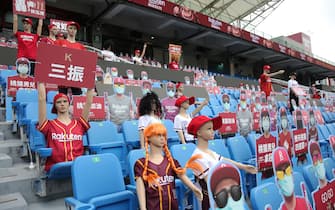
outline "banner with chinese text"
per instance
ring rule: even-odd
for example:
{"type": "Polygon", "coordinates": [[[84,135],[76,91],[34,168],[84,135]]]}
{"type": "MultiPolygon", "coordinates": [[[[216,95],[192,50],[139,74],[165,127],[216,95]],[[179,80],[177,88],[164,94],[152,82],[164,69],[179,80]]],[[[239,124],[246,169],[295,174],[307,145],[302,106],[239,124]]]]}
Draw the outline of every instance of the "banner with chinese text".
{"type": "Polygon", "coordinates": [[[44,19],[46,14],[45,13],[45,8],[46,10],[45,4],[45,0],[13,0],[13,13],[25,16],[38,18],[40,19],[44,19]]]}
{"type": "MultiPolygon", "coordinates": [[[[98,96],[94,96],[93,98],[93,102],[91,106],[89,117],[90,120],[105,120],[106,118],[105,108],[104,97],[98,96]]],[[[81,116],[86,100],[86,96],[73,96],[73,116],[74,118],[78,118],[81,116]]]]}
{"type": "Polygon", "coordinates": [[[272,168],[272,152],[276,147],[276,139],[275,137],[271,135],[267,138],[263,135],[256,140],[256,157],[257,167],[259,171],[263,171],[267,169],[272,168]]]}
{"type": "Polygon", "coordinates": [[[293,138],[294,152],[296,156],[300,156],[300,155],[308,153],[308,139],[307,132],[306,128],[302,128],[304,129],[299,129],[293,130],[293,138]]]}
{"type": "Polygon", "coordinates": [[[11,76],[7,78],[7,95],[11,97],[15,97],[18,89],[36,89],[36,85],[34,77],[29,76],[25,78],[20,77],[19,75],[14,75],[16,76],[11,76]]]}
{"type": "Polygon", "coordinates": [[[222,119],[222,126],[219,130],[220,133],[223,134],[232,134],[237,132],[237,128],[236,113],[230,112],[223,112],[225,113],[220,113],[219,115],[222,119]]]}
{"type": "Polygon", "coordinates": [[[41,43],[38,45],[37,56],[37,61],[35,73],[35,77],[36,81],[51,83],[69,87],[90,88],[94,88],[95,84],[95,72],[97,60],[97,54],[95,53],[86,51],[45,44],[46,43],[41,43]]]}

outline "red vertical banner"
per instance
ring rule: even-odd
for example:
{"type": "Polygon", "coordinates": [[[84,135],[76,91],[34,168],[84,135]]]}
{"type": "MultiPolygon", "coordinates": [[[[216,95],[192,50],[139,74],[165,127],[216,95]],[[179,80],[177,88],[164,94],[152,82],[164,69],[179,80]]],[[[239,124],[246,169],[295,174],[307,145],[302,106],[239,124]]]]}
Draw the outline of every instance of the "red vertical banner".
{"type": "Polygon", "coordinates": [[[276,139],[275,137],[271,135],[267,138],[263,137],[265,136],[263,135],[257,139],[256,142],[256,151],[257,167],[259,171],[263,171],[267,169],[272,168],[272,152],[276,147],[276,139]]]}
{"type": "Polygon", "coordinates": [[[219,130],[220,133],[223,134],[232,134],[237,132],[237,126],[236,117],[236,113],[228,112],[224,112],[226,113],[220,113],[219,115],[222,119],[222,126],[219,130]]]}
{"type": "Polygon", "coordinates": [[[13,13],[15,14],[19,14],[25,16],[33,17],[37,18],[44,19],[46,15],[45,12],[46,7],[45,4],[45,0],[13,0],[13,13]]]}
{"type": "MultiPolygon", "coordinates": [[[[104,97],[100,96],[96,96],[94,97],[93,98],[93,102],[90,109],[89,119],[92,120],[105,120],[106,118],[105,108],[104,97]]],[[[81,116],[86,100],[86,96],[73,96],[73,116],[74,118],[78,118],[81,116]]]]}
{"type": "Polygon", "coordinates": [[[333,155],[333,158],[335,158],[335,136],[334,135],[330,135],[332,136],[329,136],[329,140],[333,155]]]}
{"type": "Polygon", "coordinates": [[[306,128],[301,129],[293,130],[293,138],[294,152],[296,156],[297,156],[308,153],[308,137],[306,128]]]}

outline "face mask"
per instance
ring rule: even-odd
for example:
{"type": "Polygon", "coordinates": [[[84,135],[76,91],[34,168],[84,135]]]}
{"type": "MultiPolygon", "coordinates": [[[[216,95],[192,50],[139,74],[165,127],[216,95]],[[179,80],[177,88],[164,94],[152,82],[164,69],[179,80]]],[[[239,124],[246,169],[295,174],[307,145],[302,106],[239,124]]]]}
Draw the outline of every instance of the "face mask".
{"type": "Polygon", "coordinates": [[[263,125],[262,123],[263,129],[264,133],[265,131],[269,131],[270,125],[270,121],[268,120],[263,120],[263,125]]]}
{"type": "Polygon", "coordinates": [[[324,176],[326,176],[325,167],[323,163],[322,161],[322,163],[318,162],[318,163],[315,167],[316,176],[320,179],[323,180],[327,177],[324,176]]]}
{"type": "Polygon", "coordinates": [[[198,80],[196,80],[196,85],[200,85],[200,81],[198,80]]]}
{"type": "Polygon", "coordinates": [[[247,108],[247,104],[244,102],[240,104],[242,109],[243,109],[243,110],[247,108]]]}
{"type": "Polygon", "coordinates": [[[167,95],[172,98],[173,96],[174,98],[175,92],[171,90],[167,92],[167,95]]]}
{"type": "Polygon", "coordinates": [[[118,76],[118,72],[113,72],[111,73],[112,77],[117,77],[118,76]]]}
{"type": "Polygon", "coordinates": [[[223,105],[225,110],[229,111],[230,109],[230,103],[224,103],[223,105]]]}
{"type": "Polygon", "coordinates": [[[123,87],[114,87],[114,92],[118,94],[124,94],[125,90],[125,88],[123,87]]]}
{"type": "Polygon", "coordinates": [[[133,74],[129,74],[128,76],[127,74],[128,79],[133,79],[134,77],[134,75],[133,74]]]}
{"type": "Polygon", "coordinates": [[[147,76],[143,76],[142,79],[143,80],[147,80],[149,78],[147,76]]]}
{"type": "Polygon", "coordinates": [[[29,70],[29,69],[28,65],[24,64],[19,64],[18,69],[17,71],[22,74],[27,74],[29,70]]]}
{"type": "Polygon", "coordinates": [[[185,83],[186,85],[190,85],[190,81],[188,80],[186,80],[185,83]]]}
{"type": "Polygon", "coordinates": [[[310,123],[313,127],[315,124],[315,119],[316,118],[312,117],[310,119],[310,123]]]}
{"type": "Polygon", "coordinates": [[[287,125],[288,123],[286,119],[282,119],[281,122],[282,128],[285,129],[287,128],[287,125]]]}
{"type": "Polygon", "coordinates": [[[270,110],[272,110],[272,105],[270,103],[268,106],[269,111],[270,110]]]}
{"type": "Polygon", "coordinates": [[[244,207],[244,202],[243,198],[239,199],[241,200],[235,201],[229,196],[227,204],[224,208],[216,208],[216,210],[242,210],[246,209],[244,207]]]}
{"type": "Polygon", "coordinates": [[[258,109],[260,111],[262,108],[261,104],[257,103],[259,104],[256,104],[257,111],[258,109]]]}
{"type": "Polygon", "coordinates": [[[289,175],[289,176],[285,174],[283,179],[282,180],[278,180],[278,182],[279,188],[282,193],[285,197],[291,196],[293,194],[294,188],[293,178],[292,175],[289,175]]]}
{"type": "Polygon", "coordinates": [[[142,93],[144,97],[146,94],[152,92],[148,89],[142,89],[142,93]]]}

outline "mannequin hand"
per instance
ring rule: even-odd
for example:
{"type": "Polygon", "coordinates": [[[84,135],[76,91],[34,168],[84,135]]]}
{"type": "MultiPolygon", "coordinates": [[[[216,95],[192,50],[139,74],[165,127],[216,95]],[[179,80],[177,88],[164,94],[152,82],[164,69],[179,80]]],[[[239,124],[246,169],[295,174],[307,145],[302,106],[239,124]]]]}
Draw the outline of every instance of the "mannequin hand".
{"type": "Polygon", "coordinates": [[[252,174],[256,174],[258,171],[256,167],[249,165],[244,165],[244,170],[249,173],[252,174]]]}
{"type": "Polygon", "coordinates": [[[203,196],[202,191],[198,188],[196,186],[194,190],[193,188],[193,192],[200,201],[204,200],[203,199],[203,196]]]}

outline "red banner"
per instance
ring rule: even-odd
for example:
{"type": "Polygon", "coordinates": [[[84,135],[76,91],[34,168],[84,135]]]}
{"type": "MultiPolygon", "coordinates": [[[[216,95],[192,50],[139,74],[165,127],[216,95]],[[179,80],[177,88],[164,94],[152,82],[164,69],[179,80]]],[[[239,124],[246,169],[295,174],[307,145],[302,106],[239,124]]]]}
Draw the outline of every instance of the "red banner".
{"type": "Polygon", "coordinates": [[[222,126],[219,130],[220,133],[223,134],[229,134],[236,133],[237,131],[236,113],[228,112],[224,112],[226,113],[219,113],[219,115],[222,119],[222,126]]]}
{"type": "Polygon", "coordinates": [[[260,112],[253,112],[253,130],[256,131],[260,131],[260,112]]]}
{"type": "Polygon", "coordinates": [[[34,77],[28,76],[27,78],[23,78],[18,75],[14,75],[16,76],[11,76],[7,78],[7,95],[11,97],[15,97],[18,89],[36,89],[36,85],[34,77]]]}
{"type": "Polygon", "coordinates": [[[320,188],[312,193],[313,194],[314,208],[314,209],[318,210],[320,209],[324,210],[333,209],[335,208],[335,196],[334,192],[335,188],[335,180],[331,180],[326,186],[321,189],[320,188]]]}
{"type": "Polygon", "coordinates": [[[225,33],[232,34],[233,36],[241,38],[250,42],[258,44],[267,48],[272,49],[278,52],[284,53],[291,56],[323,67],[331,70],[335,70],[335,66],[322,61],[311,57],[303,53],[299,52],[287,47],[266,39],[257,35],[236,27],[221,21],[198,12],[192,10],[184,6],[181,6],[171,2],[164,0],[127,0],[130,2],[160,11],[164,13],[169,14],[200,25],[220,31],[225,33]]]}
{"type": "Polygon", "coordinates": [[[293,138],[294,152],[296,156],[298,156],[302,154],[308,153],[308,137],[306,128],[301,129],[293,130],[293,138]]]}
{"type": "Polygon", "coordinates": [[[139,80],[129,79],[125,79],[125,82],[126,86],[140,86],[141,81],[139,80]]]}
{"type": "MultiPolygon", "coordinates": [[[[93,96],[93,102],[90,109],[89,119],[92,120],[106,120],[105,105],[104,97],[95,96],[94,98],[93,96]]],[[[78,118],[81,116],[86,100],[86,96],[73,96],[73,116],[74,118],[78,118]]]]}
{"type": "Polygon", "coordinates": [[[67,33],[67,21],[54,19],[50,19],[50,24],[52,24],[56,25],[59,30],[59,32],[66,33],[67,33]]]}
{"type": "Polygon", "coordinates": [[[259,171],[262,171],[269,168],[272,168],[272,152],[276,147],[276,138],[273,136],[271,134],[269,138],[265,138],[264,135],[261,135],[256,141],[256,151],[257,167],[259,171]]]}
{"type": "Polygon", "coordinates": [[[15,14],[19,14],[25,16],[33,17],[41,19],[44,19],[46,14],[45,13],[45,0],[13,0],[13,13],[15,14]]]}
{"type": "Polygon", "coordinates": [[[95,84],[95,72],[97,60],[97,54],[92,52],[91,52],[52,45],[42,43],[38,44],[36,71],[35,75],[36,81],[41,81],[54,84],[71,87],[79,87],[94,88],[95,84]]]}

